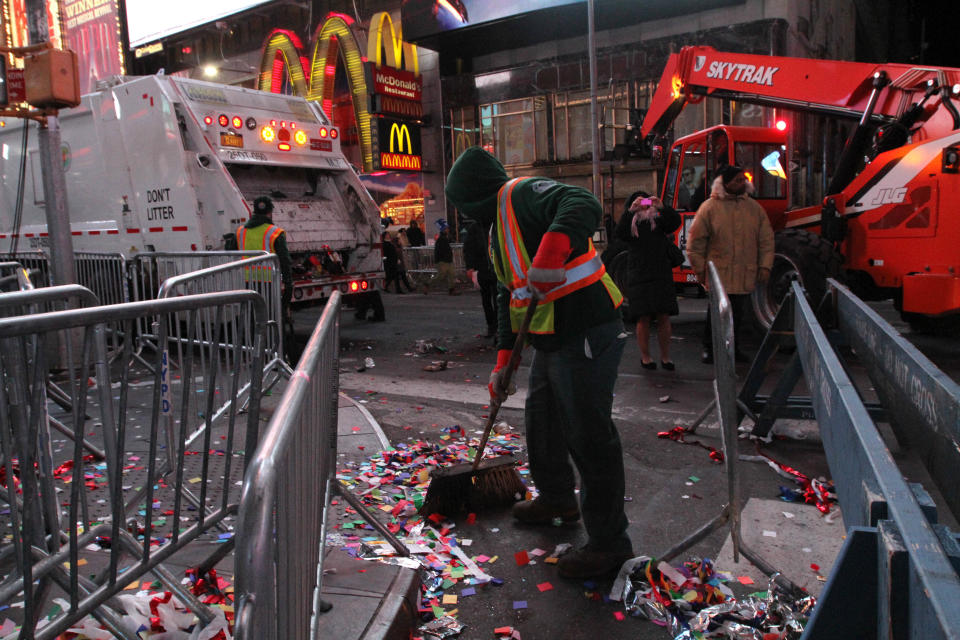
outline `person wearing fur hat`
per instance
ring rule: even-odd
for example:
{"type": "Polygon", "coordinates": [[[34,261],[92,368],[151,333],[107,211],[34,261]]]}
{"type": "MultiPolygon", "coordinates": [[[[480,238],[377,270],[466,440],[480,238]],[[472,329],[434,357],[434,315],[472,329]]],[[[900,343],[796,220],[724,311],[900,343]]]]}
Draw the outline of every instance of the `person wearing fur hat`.
{"type": "MultiPolygon", "coordinates": [[[[750,296],[754,289],[768,280],[773,263],[774,253],[774,234],[765,211],[751,196],[753,186],[740,166],[729,165],[720,168],[713,182],[710,195],[698,208],[688,237],[687,256],[700,284],[707,285],[707,261],[713,261],[725,290],[730,300],[733,313],[735,354],[737,361],[745,362],[749,359],[740,349],[739,332],[745,313],[750,307],[750,296]]],[[[709,309],[703,339],[702,362],[709,364],[713,362],[713,349],[709,309]]]]}
{"type": "Polygon", "coordinates": [[[625,483],[622,444],[611,417],[613,393],[619,363],[629,334],[624,330],[618,309],[623,298],[604,266],[590,239],[601,223],[602,207],[591,192],[541,177],[509,178],[499,160],[478,146],[464,151],[451,167],[445,188],[446,195],[463,216],[490,227],[489,251],[498,282],[497,362],[487,386],[492,400],[504,400],[508,392],[503,383],[515,337],[529,304],[537,304],[528,339],[533,348],[524,416],[530,474],[540,495],[533,499],[514,504],[513,517],[523,524],[550,526],[556,518],[569,523],[583,518],[588,540],[585,546],[560,558],[557,571],[564,578],[582,579],[615,573],[633,553],[624,506],[625,483]],[[579,473],[579,500],[575,490],[579,473]]]}

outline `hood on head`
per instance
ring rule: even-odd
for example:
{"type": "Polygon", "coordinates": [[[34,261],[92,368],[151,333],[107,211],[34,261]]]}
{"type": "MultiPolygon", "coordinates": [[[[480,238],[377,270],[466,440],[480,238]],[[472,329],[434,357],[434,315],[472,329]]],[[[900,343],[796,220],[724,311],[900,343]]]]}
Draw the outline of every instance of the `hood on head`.
{"type": "Polygon", "coordinates": [[[755,188],[752,182],[748,181],[746,184],[746,191],[742,194],[738,195],[734,195],[728,192],[724,185],[723,176],[718,175],[712,184],[710,198],[729,199],[744,198],[753,195],[755,192],[755,188]]]}
{"type": "Polygon", "coordinates": [[[445,192],[448,199],[464,216],[485,224],[493,223],[496,213],[496,199],[498,191],[507,182],[508,177],[501,163],[491,154],[479,147],[473,146],[464,151],[454,163],[447,177],[445,192]]]}

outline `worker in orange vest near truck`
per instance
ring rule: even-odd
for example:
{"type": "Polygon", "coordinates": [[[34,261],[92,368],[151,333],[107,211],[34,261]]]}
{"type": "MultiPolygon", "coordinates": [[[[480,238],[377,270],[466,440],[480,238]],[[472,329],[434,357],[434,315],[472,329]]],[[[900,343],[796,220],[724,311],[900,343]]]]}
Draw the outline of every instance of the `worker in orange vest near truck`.
{"type": "Polygon", "coordinates": [[[282,289],[281,301],[285,326],[290,323],[290,305],[293,293],[292,263],[286,240],[285,230],[273,224],[272,217],[274,205],[268,196],[260,196],[253,201],[253,213],[247,223],[237,229],[233,238],[227,237],[225,249],[254,250],[265,250],[277,255],[281,271],[282,289]]]}

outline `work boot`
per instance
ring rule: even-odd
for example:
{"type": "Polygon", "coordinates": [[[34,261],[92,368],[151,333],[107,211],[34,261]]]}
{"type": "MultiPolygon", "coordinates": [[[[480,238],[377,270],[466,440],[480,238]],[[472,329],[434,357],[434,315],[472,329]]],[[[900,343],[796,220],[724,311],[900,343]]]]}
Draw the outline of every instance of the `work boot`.
{"type": "Polygon", "coordinates": [[[585,547],[560,557],[557,564],[559,575],[564,578],[576,579],[597,578],[615,574],[625,562],[633,557],[632,553],[626,552],[600,551],[585,547]]]}
{"type": "Polygon", "coordinates": [[[496,327],[493,325],[488,325],[487,328],[486,332],[485,337],[490,338],[495,336],[496,334],[496,327]]]}
{"type": "Polygon", "coordinates": [[[547,504],[539,497],[533,500],[527,500],[514,504],[512,511],[514,518],[523,524],[538,525],[550,525],[555,518],[559,518],[565,523],[576,522],[580,517],[579,508],[576,506],[563,508],[547,504]]]}

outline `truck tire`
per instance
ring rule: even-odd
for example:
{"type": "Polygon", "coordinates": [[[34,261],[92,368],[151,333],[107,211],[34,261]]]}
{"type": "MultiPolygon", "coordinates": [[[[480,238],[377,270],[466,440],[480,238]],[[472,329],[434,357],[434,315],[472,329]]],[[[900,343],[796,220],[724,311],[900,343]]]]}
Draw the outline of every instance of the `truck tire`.
{"type": "Polygon", "coordinates": [[[764,328],[770,327],[784,297],[789,290],[794,280],[799,280],[806,292],[807,299],[814,305],[818,304],[825,293],[827,278],[840,279],[842,258],[830,243],[818,235],[799,229],[786,229],[776,233],[774,262],[769,281],[766,286],[755,290],[752,296],[752,301],[757,322],[764,328]]]}

